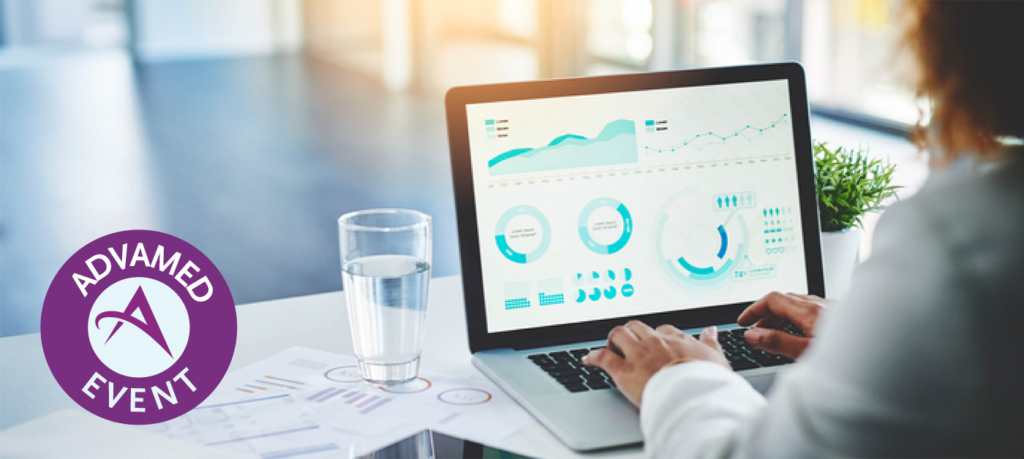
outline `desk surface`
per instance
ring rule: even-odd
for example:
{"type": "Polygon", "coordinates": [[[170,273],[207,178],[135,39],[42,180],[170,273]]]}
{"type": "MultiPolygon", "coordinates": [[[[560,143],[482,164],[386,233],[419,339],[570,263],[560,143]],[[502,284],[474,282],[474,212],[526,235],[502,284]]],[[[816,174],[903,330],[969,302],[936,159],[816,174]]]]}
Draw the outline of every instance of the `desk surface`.
{"type": "MultiPolygon", "coordinates": [[[[238,339],[230,370],[243,367],[293,346],[301,346],[344,354],[353,354],[343,292],[326,293],[250,304],[238,307],[238,339]]],[[[0,430],[63,409],[80,409],[60,388],[49,371],[42,351],[39,333],[0,338],[0,430]]],[[[459,376],[467,376],[478,371],[471,365],[466,328],[460,279],[457,275],[433,279],[430,288],[422,369],[459,376]]],[[[639,457],[642,451],[637,447],[580,455],[568,449],[542,426],[535,424],[520,431],[494,446],[539,457],[639,457]]]]}

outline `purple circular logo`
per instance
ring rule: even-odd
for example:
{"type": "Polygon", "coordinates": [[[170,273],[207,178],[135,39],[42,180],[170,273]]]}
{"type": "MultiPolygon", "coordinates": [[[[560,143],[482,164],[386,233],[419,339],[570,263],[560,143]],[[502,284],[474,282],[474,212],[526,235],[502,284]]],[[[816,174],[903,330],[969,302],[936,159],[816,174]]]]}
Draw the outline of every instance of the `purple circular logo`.
{"type": "Polygon", "coordinates": [[[72,256],[57,273],[46,295],[42,312],[41,331],[42,346],[49,368],[64,391],[83,408],[105,419],[126,424],[153,424],[173,419],[196,407],[212,393],[226,373],[234,351],[237,329],[234,301],[224,279],[210,260],[197,249],[181,239],[156,231],[132,230],[108,235],[91,242],[72,256]]]}

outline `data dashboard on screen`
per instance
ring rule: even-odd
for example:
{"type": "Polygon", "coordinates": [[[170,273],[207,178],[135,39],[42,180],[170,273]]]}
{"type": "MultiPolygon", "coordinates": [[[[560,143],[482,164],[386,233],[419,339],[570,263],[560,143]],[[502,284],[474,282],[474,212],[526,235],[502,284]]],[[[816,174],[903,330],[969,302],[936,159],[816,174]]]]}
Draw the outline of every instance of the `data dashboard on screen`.
{"type": "Polygon", "coordinates": [[[804,292],[808,291],[787,80],[768,81],[474,104],[466,106],[488,332],[498,332],[752,301],[772,290],[804,292]]]}

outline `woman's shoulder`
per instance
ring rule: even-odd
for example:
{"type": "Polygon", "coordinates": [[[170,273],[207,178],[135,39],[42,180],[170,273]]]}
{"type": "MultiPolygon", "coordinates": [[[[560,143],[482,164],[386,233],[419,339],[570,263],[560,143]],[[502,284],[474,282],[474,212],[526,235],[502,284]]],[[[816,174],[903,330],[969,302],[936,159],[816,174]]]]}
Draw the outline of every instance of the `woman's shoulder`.
{"type": "MultiPolygon", "coordinates": [[[[912,246],[918,251],[932,251],[941,253],[941,259],[949,265],[941,267],[958,280],[961,285],[977,293],[994,294],[998,296],[1023,289],[1020,275],[1024,270],[1024,160],[1018,160],[987,169],[975,168],[969,171],[940,171],[913,197],[895,205],[882,217],[875,238],[877,247],[881,245],[897,251],[901,247],[912,246]]],[[[909,257],[916,257],[914,253],[903,253],[909,257]]]]}
{"type": "Polygon", "coordinates": [[[984,247],[1000,246],[1005,250],[1024,246],[1024,158],[997,165],[970,165],[937,171],[915,196],[892,207],[893,216],[900,214],[910,214],[924,221],[930,233],[950,249],[963,250],[976,250],[984,247]]]}

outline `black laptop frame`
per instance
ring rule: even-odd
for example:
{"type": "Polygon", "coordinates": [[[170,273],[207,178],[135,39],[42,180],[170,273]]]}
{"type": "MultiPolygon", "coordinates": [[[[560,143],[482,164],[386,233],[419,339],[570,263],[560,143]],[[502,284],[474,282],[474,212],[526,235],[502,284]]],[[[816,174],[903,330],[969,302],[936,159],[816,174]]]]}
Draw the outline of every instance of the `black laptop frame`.
{"type": "Polygon", "coordinates": [[[580,78],[559,79],[528,82],[456,87],[447,92],[445,102],[462,268],[462,280],[470,348],[472,352],[502,348],[525,349],[604,339],[611,328],[634,319],[653,325],[668,323],[681,328],[701,327],[716,324],[733,323],[749,302],[542,327],[492,333],[488,333],[480,255],[480,249],[467,122],[466,105],[484,103],[722,84],[778,80],[788,80],[805,256],[809,293],[824,297],[824,279],[821,252],[817,198],[815,190],[813,158],[809,128],[809,113],[803,68],[797,63],[772,64],[580,78]]]}

